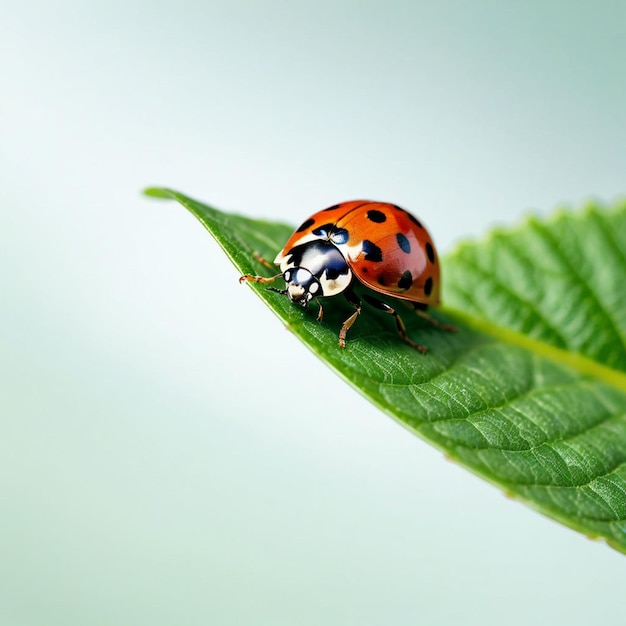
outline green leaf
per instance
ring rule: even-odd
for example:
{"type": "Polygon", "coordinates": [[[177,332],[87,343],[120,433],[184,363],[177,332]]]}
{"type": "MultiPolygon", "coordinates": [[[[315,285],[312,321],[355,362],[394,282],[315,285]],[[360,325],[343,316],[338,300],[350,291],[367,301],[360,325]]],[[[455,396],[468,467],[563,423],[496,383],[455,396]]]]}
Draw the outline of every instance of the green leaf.
{"type": "MultiPolygon", "coordinates": [[[[547,222],[532,218],[516,230],[496,230],[483,241],[466,244],[442,260],[444,308],[434,314],[459,326],[458,334],[440,331],[407,311],[403,316],[409,336],[430,348],[424,356],[400,341],[390,316],[369,309],[350,330],[346,349],[338,347],[337,332],[350,311],[338,298],[335,306],[326,306],[323,324],[316,321],[315,314],[291,305],[288,299],[255,283],[251,287],[285,323],[316,354],[371,401],[415,433],[444,450],[448,456],[544,514],[587,535],[603,539],[620,551],[626,550],[626,203],[605,210],[593,205],[580,214],[561,212],[547,222]]],[[[241,272],[270,276],[273,272],[255,260],[254,252],[272,260],[294,227],[226,214],[168,189],[149,189],[147,195],[176,199],[199,219],[241,272]]]]}

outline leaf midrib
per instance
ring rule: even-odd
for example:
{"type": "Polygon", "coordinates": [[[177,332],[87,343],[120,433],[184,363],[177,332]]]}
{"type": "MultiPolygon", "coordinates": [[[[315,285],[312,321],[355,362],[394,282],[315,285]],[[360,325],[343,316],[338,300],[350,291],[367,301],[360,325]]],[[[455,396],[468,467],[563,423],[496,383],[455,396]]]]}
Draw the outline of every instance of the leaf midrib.
{"type": "Polygon", "coordinates": [[[457,309],[441,306],[440,310],[445,314],[480,332],[488,335],[507,343],[521,347],[557,363],[568,367],[584,375],[589,376],[606,383],[621,391],[626,393],[626,373],[613,369],[583,355],[556,347],[508,328],[496,325],[487,319],[477,317],[457,309]]]}

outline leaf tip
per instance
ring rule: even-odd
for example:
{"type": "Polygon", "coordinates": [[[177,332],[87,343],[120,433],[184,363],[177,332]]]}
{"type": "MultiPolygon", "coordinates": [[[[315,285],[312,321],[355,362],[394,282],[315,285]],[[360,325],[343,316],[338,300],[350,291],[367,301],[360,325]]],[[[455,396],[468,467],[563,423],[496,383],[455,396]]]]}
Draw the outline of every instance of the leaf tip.
{"type": "Polygon", "coordinates": [[[175,197],[173,192],[169,189],[161,187],[148,187],[143,190],[143,195],[153,198],[164,199],[174,199],[175,197]]]}

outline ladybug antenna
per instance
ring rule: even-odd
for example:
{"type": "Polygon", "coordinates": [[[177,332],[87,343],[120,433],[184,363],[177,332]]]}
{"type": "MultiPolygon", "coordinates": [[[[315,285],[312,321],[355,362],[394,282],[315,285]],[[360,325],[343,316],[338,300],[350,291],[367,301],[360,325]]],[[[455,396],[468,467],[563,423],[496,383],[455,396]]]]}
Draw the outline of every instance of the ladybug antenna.
{"type": "Polygon", "coordinates": [[[287,289],[278,289],[274,287],[271,286],[266,288],[267,290],[272,291],[278,293],[282,295],[286,295],[287,293],[287,289]]]}

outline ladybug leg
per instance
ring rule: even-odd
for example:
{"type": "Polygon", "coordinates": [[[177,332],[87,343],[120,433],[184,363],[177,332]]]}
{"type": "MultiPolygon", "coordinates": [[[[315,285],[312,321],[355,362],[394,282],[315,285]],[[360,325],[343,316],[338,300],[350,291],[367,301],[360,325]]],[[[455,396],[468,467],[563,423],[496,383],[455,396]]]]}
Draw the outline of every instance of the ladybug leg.
{"type": "Polygon", "coordinates": [[[458,332],[458,328],[452,325],[442,323],[430,315],[426,311],[427,306],[420,303],[412,303],[415,309],[416,314],[426,320],[430,322],[435,327],[445,331],[454,333],[458,332]]]}
{"type": "Polygon", "coordinates": [[[322,302],[318,300],[318,304],[319,308],[317,317],[317,321],[320,322],[322,321],[323,317],[323,308],[321,303],[322,302]]]}
{"type": "MultiPolygon", "coordinates": [[[[272,282],[283,275],[280,273],[272,277],[268,278],[247,274],[240,276],[239,281],[240,283],[247,282],[255,282],[268,283],[272,282]]],[[[253,252],[253,258],[260,263],[266,267],[272,269],[275,267],[274,264],[270,263],[257,252],[253,252]]]]}
{"type": "Polygon", "coordinates": [[[239,283],[247,282],[251,282],[270,283],[278,278],[282,277],[282,273],[277,274],[277,275],[267,278],[259,276],[255,276],[250,274],[246,274],[239,277],[239,283]]]}
{"type": "Polygon", "coordinates": [[[253,258],[260,263],[266,267],[270,268],[270,269],[274,267],[274,265],[268,261],[257,252],[253,252],[253,258]]]}
{"type": "Polygon", "coordinates": [[[341,348],[345,348],[345,340],[347,332],[354,323],[361,312],[361,301],[351,289],[344,292],[345,296],[349,303],[355,307],[355,311],[349,318],[344,321],[339,334],[339,344],[341,348]]]}
{"type": "Polygon", "coordinates": [[[367,301],[366,302],[377,309],[394,316],[397,330],[400,336],[408,345],[422,353],[427,352],[428,348],[427,347],[416,343],[407,336],[405,325],[398,313],[390,305],[367,294],[363,294],[363,298],[367,301]]]}

